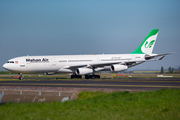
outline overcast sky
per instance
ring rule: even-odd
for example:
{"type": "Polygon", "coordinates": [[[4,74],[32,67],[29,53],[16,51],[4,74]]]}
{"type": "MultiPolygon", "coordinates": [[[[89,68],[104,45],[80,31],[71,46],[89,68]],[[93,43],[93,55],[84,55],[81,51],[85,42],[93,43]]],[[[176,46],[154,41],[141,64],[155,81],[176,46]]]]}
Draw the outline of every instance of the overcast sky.
{"type": "Polygon", "coordinates": [[[132,68],[141,70],[146,69],[159,69],[162,65],[164,68],[180,66],[180,0],[100,0],[1,0],[0,3],[0,71],[4,70],[2,66],[9,59],[16,57],[30,55],[59,55],[92,54],[120,54],[133,52],[137,48],[152,29],[160,29],[153,52],[158,54],[172,52],[176,52],[176,54],[167,56],[161,61],[147,62],[132,68]]]}

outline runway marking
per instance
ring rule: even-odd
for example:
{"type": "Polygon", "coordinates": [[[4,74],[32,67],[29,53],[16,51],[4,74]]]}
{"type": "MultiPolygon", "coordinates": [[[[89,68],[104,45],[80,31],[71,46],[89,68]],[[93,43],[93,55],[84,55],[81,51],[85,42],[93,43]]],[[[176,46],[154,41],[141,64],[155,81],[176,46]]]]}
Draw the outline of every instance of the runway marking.
{"type": "Polygon", "coordinates": [[[50,86],[59,86],[57,85],[62,86],[101,86],[102,88],[102,86],[117,87],[149,87],[164,88],[180,88],[180,86],[158,86],[144,85],[113,85],[99,84],[43,84],[35,83],[37,84],[27,83],[2,83],[1,85],[0,83],[0,87],[2,85],[6,85],[10,84],[13,85],[29,85],[27,86],[35,85],[39,85],[44,86],[42,85],[47,86],[47,85],[50,86]]]}

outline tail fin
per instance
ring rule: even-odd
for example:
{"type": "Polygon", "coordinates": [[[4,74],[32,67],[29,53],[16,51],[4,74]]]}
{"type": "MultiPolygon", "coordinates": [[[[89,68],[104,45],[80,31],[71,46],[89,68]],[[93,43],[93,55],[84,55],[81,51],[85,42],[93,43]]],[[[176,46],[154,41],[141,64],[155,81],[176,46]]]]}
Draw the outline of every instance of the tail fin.
{"type": "Polygon", "coordinates": [[[152,29],[151,31],[141,44],[134,52],[130,53],[131,54],[152,54],[153,49],[155,44],[159,29],[152,29]]]}

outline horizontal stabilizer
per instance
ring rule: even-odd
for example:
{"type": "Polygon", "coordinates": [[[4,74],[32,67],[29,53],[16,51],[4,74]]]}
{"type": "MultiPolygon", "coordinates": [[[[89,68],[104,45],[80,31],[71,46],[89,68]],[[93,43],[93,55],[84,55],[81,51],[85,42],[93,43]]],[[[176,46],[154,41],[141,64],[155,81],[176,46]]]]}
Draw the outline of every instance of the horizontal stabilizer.
{"type": "Polygon", "coordinates": [[[175,54],[175,52],[171,53],[159,54],[152,57],[164,56],[166,55],[175,54]]]}
{"type": "Polygon", "coordinates": [[[156,60],[162,60],[165,56],[165,55],[161,57],[156,60]]]}

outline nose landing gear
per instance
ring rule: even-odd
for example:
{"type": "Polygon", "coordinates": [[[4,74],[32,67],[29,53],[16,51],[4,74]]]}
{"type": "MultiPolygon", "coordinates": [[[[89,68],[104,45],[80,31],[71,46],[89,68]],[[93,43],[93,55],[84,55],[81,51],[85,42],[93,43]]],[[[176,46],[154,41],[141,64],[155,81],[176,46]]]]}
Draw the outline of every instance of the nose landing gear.
{"type": "Polygon", "coordinates": [[[22,73],[18,73],[19,75],[19,80],[22,80],[23,78],[22,73]]]}

